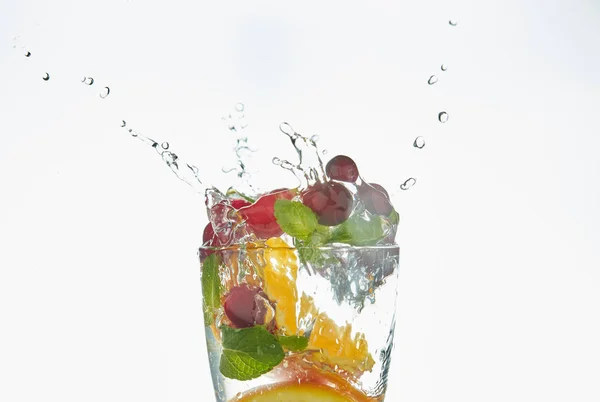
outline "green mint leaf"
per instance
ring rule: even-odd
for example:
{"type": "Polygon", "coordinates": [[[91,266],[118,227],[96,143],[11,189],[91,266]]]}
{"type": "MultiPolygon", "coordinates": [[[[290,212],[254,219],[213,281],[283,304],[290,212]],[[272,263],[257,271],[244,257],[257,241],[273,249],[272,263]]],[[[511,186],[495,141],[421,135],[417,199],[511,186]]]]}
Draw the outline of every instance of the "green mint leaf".
{"type": "Polygon", "coordinates": [[[320,247],[324,246],[329,240],[331,236],[331,230],[329,226],[317,225],[315,230],[306,241],[300,241],[297,245],[299,255],[301,260],[305,265],[309,264],[315,267],[323,265],[327,259],[320,247]]]}
{"type": "Polygon", "coordinates": [[[219,262],[218,255],[213,253],[207,257],[202,264],[202,274],[201,278],[203,299],[203,306],[205,322],[205,325],[210,325],[214,318],[214,310],[220,307],[220,298],[221,286],[218,272],[219,262]]]}
{"type": "Polygon", "coordinates": [[[243,381],[252,379],[270,371],[282,361],[284,357],[284,352],[276,337],[266,330],[264,326],[256,326],[240,329],[235,329],[225,326],[221,327],[222,333],[222,345],[223,349],[220,364],[220,371],[225,377],[243,381]]]}
{"type": "Polygon", "coordinates": [[[334,231],[330,240],[331,242],[344,243],[351,245],[359,246],[374,245],[384,237],[384,226],[380,216],[374,216],[369,219],[367,219],[359,215],[355,215],[338,226],[334,231]]]}
{"type": "Polygon", "coordinates": [[[304,350],[308,345],[308,338],[303,336],[279,336],[278,338],[279,342],[283,348],[293,352],[299,352],[304,350]]]}
{"type": "Polygon", "coordinates": [[[400,218],[398,212],[394,209],[390,214],[388,217],[389,220],[391,224],[396,225],[399,223],[400,218]]]}
{"type": "Polygon", "coordinates": [[[311,209],[300,202],[281,199],[275,201],[274,212],[277,222],[283,231],[291,236],[301,240],[306,240],[315,230],[317,228],[318,222],[316,215],[311,209]]]}

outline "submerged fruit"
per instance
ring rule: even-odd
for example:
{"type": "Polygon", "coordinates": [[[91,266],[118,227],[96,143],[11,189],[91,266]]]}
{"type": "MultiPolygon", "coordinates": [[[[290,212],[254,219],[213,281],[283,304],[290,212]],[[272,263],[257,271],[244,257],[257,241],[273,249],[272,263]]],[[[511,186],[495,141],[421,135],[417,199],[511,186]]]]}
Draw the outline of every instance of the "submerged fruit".
{"type": "Polygon", "coordinates": [[[353,402],[355,399],[350,399],[325,386],[314,384],[298,384],[294,383],[285,385],[270,389],[263,389],[253,394],[243,397],[238,401],[243,402],[353,402]]]}
{"type": "Polygon", "coordinates": [[[358,192],[359,198],[363,203],[368,211],[373,214],[387,216],[392,212],[393,208],[389,199],[389,195],[383,186],[376,183],[364,183],[358,187],[358,192]]]}
{"type": "Polygon", "coordinates": [[[334,182],[328,182],[326,183],[320,183],[316,184],[305,191],[302,197],[303,203],[314,211],[321,225],[330,226],[335,226],[345,221],[350,215],[352,211],[353,203],[352,195],[344,185],[334,182]]]}

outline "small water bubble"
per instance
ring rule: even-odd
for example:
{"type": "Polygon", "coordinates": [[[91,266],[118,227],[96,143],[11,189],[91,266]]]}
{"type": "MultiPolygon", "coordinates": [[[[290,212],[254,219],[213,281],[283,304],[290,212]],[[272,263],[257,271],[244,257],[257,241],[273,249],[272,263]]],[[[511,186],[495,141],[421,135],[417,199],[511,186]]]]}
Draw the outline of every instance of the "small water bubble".
{"type": "Polygon", "coordinates": [[[432,85],[438,82],[438,77],[435,75],[431,75],[429,79],[428,80],[428,84],[431,85],[432,85]]]}
{"type": "Polygon", "coordinates": [[[28,58],[31,56],[31,52],[29,51],[25,51],[24,56],[28,58]]]}
{"type": "Polygon", "coordinates": [[[295,131],[290,124],[286,122],[282,122],[279,127],[280,131],[285,134],[291,137],[296,135],[296,133],[295,131]]]}
{"type": "Polygon", "coordinates": [[[161,145],[161,146],[164,150],[168,150],[169,148],[169,143],[167,142],[163,142],[161,145]]]}
{"type": "Polygon", "coordinates": [[[416,179],[414,178],[408,178],[404,183],[400,185],[400,189],[403,190],[408,190],[416,184],[416,179]]]}
{"type": "Polygon", "coordinates": [[[50,78],[49,74],[46,72],[42,77],[42,78],[44,81],[48,81],[50,78]]]}
{"type": "Polygon", "coordinates": [[[310,137],[311,141],[317,143],[315,142],[319,141],[320,137],[318,135],[314,135],[310,137]]]}
{"type": "Polygon", "coordinates": [[[445,123],[447,122],[449,117],[447,112],[443,111],[438,114],[438,119],[441,123],[445,123]]]}
{"type": "Polygon", "coordinates": [[[243,112],[244,111],[245,105],[243,103],[239,102],[235,105],[235,110],[239,112],[243,112]]]}
{"type": "Polygon", "coordinates": [[[278,166],[281,166],[282,162],[280,158],[276,157],[273,157],[272,162],[274,164],[278,166]]]}
{"type": "Polygon", "coordinates": [[[422,136],[418,136],[414,141],[413,146],[419,149],[420,149],[424,148],[425,144],[425,141],[423,137],[422,136]]]}
{"type": "Polygon", "coordinates": [[[81,81],[81,82],[87,85],[93,85],[94,81],[95,80],[91,77],[85,77],[85,75],[81,81]]]}
{"type": "Polygon", "coordinates": [[[100,94],[99,95],[102,99],[106,98],[110,93],[110,88],[108,87],[104,87],[104,88],[100,94]]]}
{"type": "Polygon", "coordinates": [[[122,120],[121,127],[126,127],[126,121],[124,120],[122,120]]]}
{"type": "Polygon", "coordinates": [[[449,25],[453,26],[457,26],[458,22],[458,21],[451,19],[449,21],[449,25]]]}
{"type": "Polygon", "coordinates": [[[444,63],[440,65],[442,66],[440,67],[442,71],[446,71],[447,69],[447,65],[444,63]]]}
{"type": "Polygon", "coordinates": [[[327,149],[323,149],[322,152],[323,155],[327,155],[328,154],[328,150],[327,149]]]}

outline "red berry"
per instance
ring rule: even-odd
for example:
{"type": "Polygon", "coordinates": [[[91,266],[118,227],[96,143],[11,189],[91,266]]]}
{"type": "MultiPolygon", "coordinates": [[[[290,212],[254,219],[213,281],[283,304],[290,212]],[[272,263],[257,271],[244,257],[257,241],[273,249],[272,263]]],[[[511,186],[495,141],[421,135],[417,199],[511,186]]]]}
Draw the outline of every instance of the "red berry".
{"type": "Polygon", "coordinates": [[[232,289],[228,295],[224,304],[224,311],[234,327],[239,328],[244,328],[253,326],[255,321],[256,313],[256,304],[254,298],[257,292],[256,290],[251,290],[245,285],[240,285],[232,289]]]}
{"type": "Polygon", "coordinates": [[[358,169],[356,164],[350,157],[343,155],[337,155],[328,162],[326,166],[326,172],[329,178],[336,180],[348,182],[354,182],[358,179],[359,175],[358,169]]]}
{"type": "Polygon", "coordinates": [[[389,200],[389,196],[386,190],[380,185],[376,183],[363,183],[358,189],[359,198],[363,203],[368,211],[373,214],[387,216],[393,211],[393,207],[389,200]]]}
{"type": "Polygon", "coordinates": [[[246,222],[248,227],[258,238],[265,239],[272,237],[282,236],[283,232],[276,220],[274,213],[274,204],[277,199],[285,199],[290,200],[294,197],[295,191],[286,189],[279,189],[262,196],[253,204],[240,208],[239,211],[243,218],[246,222]]]}
{"type": "MultiPolygon", "coordinates": [[[[211,223],[209,222],[206,226],[203,232],[203,238],[202,247],[210,247],[214,246],[214,239],[216,239],[213,228],[211,223]]],[[[205,258],[214,253],[214,250],[200,249],[200,257],[201,263],[205,258]]]]}
{"type": "Polygon", "coordinates": [[[244,199],[233,199],[231,200],[230,201],[231,205],[237,210],[238,210],[243,207],[245,207],[250,205],[252,204],[244,199]]]}
{"type": "Polygon", "coordinates": [[[303,203],[314,211],[317,216],[320,224],[328,226],[334,226],[343,222],[349,217],[352,211],[353,201],[352,195],[344,185],[334,182],[318,183],[307,190],[303,195],[303,203]]]}

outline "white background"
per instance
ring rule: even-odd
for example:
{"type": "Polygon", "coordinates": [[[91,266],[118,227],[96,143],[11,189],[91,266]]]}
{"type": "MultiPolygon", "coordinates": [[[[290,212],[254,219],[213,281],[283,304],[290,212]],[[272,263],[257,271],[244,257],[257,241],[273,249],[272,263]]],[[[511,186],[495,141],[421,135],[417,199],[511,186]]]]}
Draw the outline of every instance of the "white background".
{"type": "Polygon", "coordinates": [[[212,393],[203,334],[197,249],[205,221],[203,199],[173,176],[156,154],[119,128],[121,119],[152,138],[170,141],[173,150],[199,164],[206,177],[219,170],[234,141],[220,120],[238,100],[246,103],[251,139],[268,157],[294,155],[276,126],[284,119],[305,134],[319,134],[329,152],[353,155],[363,175],[392,189],[412,175],[418,184],[408,192],[394,191],[401,218],[401,263],[396,342],[388,394],[389,401],[423,402],[458,401],[599,401],[600,368],[600,229],[600,118],[600,2],[589,1],[352,1],[340,2],[196,1],[0,1],[0,401],[208,401],[212,393]],[[417,134],[427,138],[423,151],[411,147],[417,134]],[[435,121],[440,109],[451,115],[446,125],[435,121]],[[91,88],[78,82],[86,74],[97,81],[91,88]],[[97,96],[103,85],[112,88],[108,99],[97,96]],[[426,85],[431,73],[439,76],[437,85],[426,85]]]}

